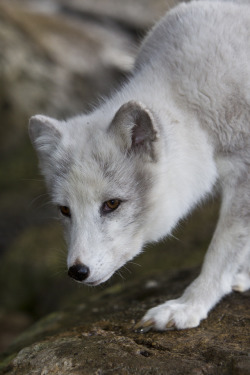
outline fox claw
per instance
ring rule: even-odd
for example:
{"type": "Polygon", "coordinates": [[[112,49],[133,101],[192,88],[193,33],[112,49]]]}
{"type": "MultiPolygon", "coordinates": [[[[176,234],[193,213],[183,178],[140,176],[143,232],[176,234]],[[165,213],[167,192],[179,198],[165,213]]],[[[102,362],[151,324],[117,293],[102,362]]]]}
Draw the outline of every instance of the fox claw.
{"type": "Polygon", "coordinates": [[[165,327],[167,328],[165,329],[171,330],[169,329],[174,329],[175,327],[175,323],[173,319],[171,320],[167,323],[165,327]]]}
{"type": "MultiPolygon", "coordinates": [[[[142,333],[146,333],[152,329],[155,328],[155,321],[152,319],[147,319],[149,320],[142,321],[142,320],[137,323],[134,327],[134,330],[137,332],[142,333]]],[[[172,318],[165,326],[165,329],[168,330],[175,329],[176,327],[175,322],[172,318]]]]}
{"type": "Polygon", "coordinates": [[[155,323],[153,319],[148,319],[150,320],[142,321],[138,322],[135,326],[135,328],[134,326],[135,331],[142,333],[145,333],[149,331],[154,327],[155,323]]]}

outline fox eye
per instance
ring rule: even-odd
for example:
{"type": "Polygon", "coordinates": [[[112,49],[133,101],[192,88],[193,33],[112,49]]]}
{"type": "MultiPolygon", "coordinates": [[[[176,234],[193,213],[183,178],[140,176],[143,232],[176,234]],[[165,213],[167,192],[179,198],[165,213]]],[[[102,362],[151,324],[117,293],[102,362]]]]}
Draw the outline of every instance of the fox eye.
{"type": "Polygon", "coordinates": [[[62,215],[66,217],[70,217],[69,218],[71,217],[71,212],[69,207],[65,206],[59,206],[59,209],[62,215]]]}
{"type": "Polygon", "coordinates": [[[104,213],[108,213],[113,211],[117,209],[119,206],[121,202],[119,199],[112,199],[110,200],[109,200],[105,202],[104,201],[103,207],[103,211],[104,213]]]}

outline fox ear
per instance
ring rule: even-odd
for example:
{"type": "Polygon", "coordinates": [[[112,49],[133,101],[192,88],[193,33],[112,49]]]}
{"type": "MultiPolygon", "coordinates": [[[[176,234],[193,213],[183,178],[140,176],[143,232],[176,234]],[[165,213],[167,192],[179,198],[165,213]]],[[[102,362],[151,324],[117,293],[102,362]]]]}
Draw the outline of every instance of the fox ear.
{"type": "Polygon", "coordinates": [[[62,135],[61,135],[59,122],[55,119],[41,115],[37,115],[30,118],[29,124],[29,135],[33,145],[37,152],[38,152],[39,156],[43,156],[50,155],[53,150],[60,140],[62,135]]]}
{"type": "Polygon", "coordinates": [[[57,147],[62,138],[61,123],[55,119],[50,118],[42,115],[37,115],[32,117],[31,118],[29,124],[29,135],[32,143],[37,152],[39,160],[39,165],[43,174],[48,182],[50,181],[51,171],[56,169],[55,165],[57,165],[57,157],[56,153],[57,147]]]}
{"type": "Polygon", "coordinates": [[[141,153],[148,153],[152,158],[154,154],[154,147],[153,143],[158,139],[158,133],[153,115],[150,110],[149,110],[140,103],[135,101],[130,101],[121,106],[115,115],[111,123],[109,130],[115,134],[119,141],[121,146],[125,148],[125,150],[130,150],[141,153]]]}

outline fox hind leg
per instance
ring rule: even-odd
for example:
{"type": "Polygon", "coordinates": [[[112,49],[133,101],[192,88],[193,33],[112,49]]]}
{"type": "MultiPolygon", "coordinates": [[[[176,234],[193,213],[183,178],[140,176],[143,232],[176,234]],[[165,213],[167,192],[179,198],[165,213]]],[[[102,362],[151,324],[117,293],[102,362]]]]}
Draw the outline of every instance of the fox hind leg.
{"type": "Polygon", "coordinates": [[[246,253],[242,264],[236,273],[233,279],[232,288],[234,291],[243,292],[247,291],[250,287],[250,237],[249,239],[246,246],[246,253]]]}

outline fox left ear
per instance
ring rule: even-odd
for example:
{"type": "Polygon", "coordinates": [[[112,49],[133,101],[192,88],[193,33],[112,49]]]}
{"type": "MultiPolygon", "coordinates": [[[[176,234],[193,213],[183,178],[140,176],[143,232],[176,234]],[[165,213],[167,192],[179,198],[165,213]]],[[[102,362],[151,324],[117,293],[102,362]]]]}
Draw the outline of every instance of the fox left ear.
{"type": "Polygon", "coordinates": [[[140,103],[135,101],[131,101],[122,105],[116,113],[111,123],[109,130],[113,132],[119,141],[120,145],[126,150],[130,150],[141,153],[146,153],[154,158],[154,143],[158,137],[158,133],[153,115],[150,110],[145,107],[140,103]]]}

